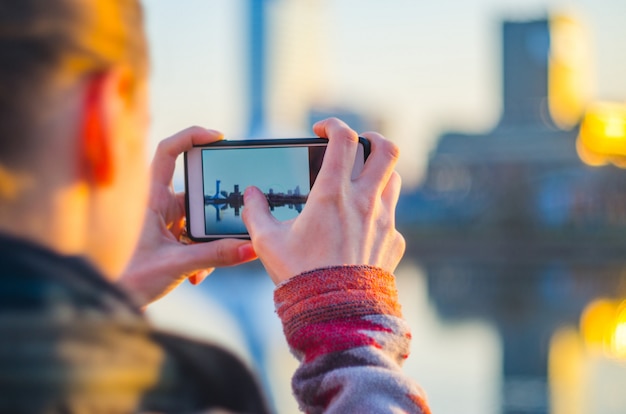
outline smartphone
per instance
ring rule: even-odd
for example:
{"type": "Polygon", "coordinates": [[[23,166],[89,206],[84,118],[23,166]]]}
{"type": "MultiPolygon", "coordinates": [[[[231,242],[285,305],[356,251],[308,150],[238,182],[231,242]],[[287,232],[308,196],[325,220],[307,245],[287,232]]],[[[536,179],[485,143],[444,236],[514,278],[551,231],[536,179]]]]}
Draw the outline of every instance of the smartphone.
{"type": "MultiPolygon", "coordinates": [[[[328,140],[319,138],[301,138],[297,139],[261,139],[238,141],[219,141],[208,145],[195,147],[184,154],[187,221],[187,236],[193,241],[199,242],[225,238],[250,238],[241,217],[244,208],[243,193],[248,186],[256,186],[264,193],[268,201],[271,212],[277,220],[284,221],[297,217],[303,209],[321,167],[328,140]]],[[[370,151],[370,143],[364,138],[360,138],[352,175],[356,177],[360,174],[370,151]]]]}

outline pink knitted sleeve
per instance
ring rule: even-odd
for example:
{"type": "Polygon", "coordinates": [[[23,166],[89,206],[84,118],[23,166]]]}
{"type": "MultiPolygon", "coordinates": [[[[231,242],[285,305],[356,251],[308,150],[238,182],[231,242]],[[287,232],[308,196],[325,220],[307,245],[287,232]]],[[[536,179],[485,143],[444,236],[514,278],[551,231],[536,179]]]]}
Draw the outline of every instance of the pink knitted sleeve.
{"type": "Polygon", "coordinates": [[[423,392],[415,382],[402,373],[401,365],[407,357],[411,335],[402,316],[393,275],[378,268],[367,266],[340,266],[311,271],[295,277],[277,287],[275,297],[277,312],[282,321],[285,334],[291,350],[301,363],[292,380],[293,390],[302,410],[308,413],[430,413],[423,392]]]}

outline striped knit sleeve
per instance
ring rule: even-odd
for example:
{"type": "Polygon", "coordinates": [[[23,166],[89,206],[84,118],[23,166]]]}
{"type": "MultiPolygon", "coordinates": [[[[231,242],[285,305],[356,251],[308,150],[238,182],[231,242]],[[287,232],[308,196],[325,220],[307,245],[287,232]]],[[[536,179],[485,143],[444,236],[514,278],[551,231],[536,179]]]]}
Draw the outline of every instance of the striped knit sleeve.
{"type": "Polygon", "coordinates": [[[290,349],[301,363],[292,380],[293,390],[301,409],[309,414],[324,413],[430,413],[423,392],[415,382],[402,373],[401,365],[407,357],[411,335],[407,325],[402,317],[393,275],[380,269],[368,266],[340,266],[311,271],[297,276],[278,286],[275,292],[275,302],[290,349]]]}

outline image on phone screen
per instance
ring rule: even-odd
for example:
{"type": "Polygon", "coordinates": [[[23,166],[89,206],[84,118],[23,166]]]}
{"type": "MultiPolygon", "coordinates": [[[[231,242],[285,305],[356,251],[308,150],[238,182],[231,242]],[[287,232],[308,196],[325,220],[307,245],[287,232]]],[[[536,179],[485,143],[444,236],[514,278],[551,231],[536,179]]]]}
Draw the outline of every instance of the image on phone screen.
{"type": "Polygon", "coordinates": [[[202,169],[205,227],[206,234],[243,234],[247,232],[242,219],[242,212],[244,208],[243,193],[247,187],[253,185],[259,188],[266,196],[272,215],[281,222],[296,217],[303,209],[322,162],[325,146],[301,147],[259,147],[202,149],[202,169]]]}

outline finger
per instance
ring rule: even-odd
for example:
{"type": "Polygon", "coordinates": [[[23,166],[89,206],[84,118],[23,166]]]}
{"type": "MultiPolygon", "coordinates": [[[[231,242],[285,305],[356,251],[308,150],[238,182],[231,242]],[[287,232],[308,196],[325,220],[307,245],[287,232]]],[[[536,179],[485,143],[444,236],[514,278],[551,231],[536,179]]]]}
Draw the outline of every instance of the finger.
{"type": "Polygon", "coordinates": [[[245,240],[226,239],[222,239],[206,243],[200,243],[189,245],[181,246],[175,259],[180,261],[182,273],[187,269],[191,270],[196,269],[206,269],[216,267],[221,267],[232,266],[256,259],[256,254],[249,241],[245,240]]]}
{"type": "Polygon", "coordinates": [[[395,214],[395,210],[397,206],[398,201],[401,189],[401,178],[399,174],[394,171],[391,176],[384,189],[381,197],[383,205],[386,209],[386,210],[395,214]]]}
{"type": "Polygon", "coordinates": [[[317,180],[322,182],[322,188],[343,183],[351,179],[351,175],[358,144],[358,135],[343,122],[335,118],[329,118],[314,125],[313,130],[319,137],[330,139],[325,153],[323,162],[317,180]]]}
{"type": "Polygon", "coordinates": [[[213,142],[223,139],[223,133],[213,130],[209,130],[195,126],[186,129],[160,142],[157,148],[152,165],[152,173],[154,182],[165,185],[169,185],[175,170],[176,160],[180,154],[191,149],[195,145],[207,144],[213,142]]]}
{"type": "Polygon", "coordinates": [[[186,211],[186,193],[184,192],[179,192],[175,194],[176,202],[177,203],[180,210],[181,211],[186,211]]]}
{"type": "Polygon", "coordinates": [[[373,132],[366,132],[361,135],[369,140],[371,145],[371,152],[360,176],[357,180],[367,183],[367,188],[374,189],[382,193],[390,178],[394,171],[394,169],[399,157],[399,150],[397,146],[391,142],[387,140],[380,134],[373,132]]]}
{"type": "Polygon", "coordinates": [[[242,213],[242,218],[252,240],[255,240],[255,237],[267,231],[278,224],[278,221],[271,215],[267,199],[258,187],[247,187],[244,193],[244,204],[245,206],[242,213]]]}

